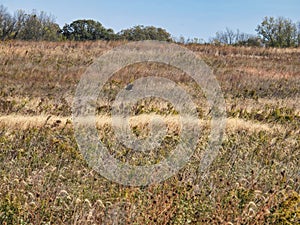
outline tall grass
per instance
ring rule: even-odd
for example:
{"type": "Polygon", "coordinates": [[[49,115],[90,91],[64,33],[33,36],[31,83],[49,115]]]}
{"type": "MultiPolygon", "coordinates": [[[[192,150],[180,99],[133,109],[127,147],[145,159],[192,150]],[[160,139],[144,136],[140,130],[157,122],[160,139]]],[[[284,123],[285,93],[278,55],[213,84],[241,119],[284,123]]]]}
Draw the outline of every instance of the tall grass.
{"type": "MultiPolygon", "coordinates": [[[[112,77],[105,87],[104,96],[99,97],[97,109],[99,138],[108,146],[116,146],[113,131],[110,124],[110,112],[116,93],[133,80],[143,76],[158,75],[171,79],[179,84],[193,97],[203,129],[203,134],[199,141],[195,152],[189,164],[176,175],[161,183],[143,187],[126,187],[107,180],[88,167],[78,149],[74,136],[71,118],[71,106],[77,83],[85,70],[93,61],[107,50],[122,44],[122,42],[1,42],[0,47],[0,181],[0,224],[215,224],[300,224],[299,170],[300,134],[300,70],[300,49],[272,49],[199,45],[191,45],[185,46],[200,56],[213,70],[225,95],[228,124],[220,153],[209,168],[206,174],[199,174],[198,169],[200,160],[207,144],[209,109],[205,103],[205,97],[194,81],[181,71],[152,63],[134,65],[122,69],[112,77]]],[[[168,122],[170,138],[164,141],[164,149],[145,155],[136,155],[120,147],[119,151],[112,152],[118,159],[133,163],[142,163],[127,156],[142,157],[153,162],[159,158],[156,154],[168,154],[176,141],[177,129],[176,111],[167,103],[158,99],[150,99],[140,102],[132,108],[131,128],[138,137],[147,134],[147,124],[150,116],[154,114],[162,116],[168,122]]]]}

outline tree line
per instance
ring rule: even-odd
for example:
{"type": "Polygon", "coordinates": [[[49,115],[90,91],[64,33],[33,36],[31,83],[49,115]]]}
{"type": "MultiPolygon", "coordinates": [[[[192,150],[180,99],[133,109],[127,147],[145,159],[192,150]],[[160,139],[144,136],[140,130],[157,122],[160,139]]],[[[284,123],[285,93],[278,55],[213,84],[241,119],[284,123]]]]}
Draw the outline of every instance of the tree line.
{"type": "Polygon", "coordinates": [[[262,22],[258,25],[256,29],[257,35],[252,35],[239,32],[239,30],[235,31],[228,28],[224,31],[218,32],[216,33],[215,37],[210,40],[211,43],[219,44],[236,45],[256,46],[277,47],[281,48],[294,47],[300,47],[300,23],[295,23],[291,20],[283,17],[276,17],[278,18],[270,17],[265,17],[262,22]]]}
{"type": "MultiPolygon", "coordinates": [[[[182,37],[178,40],[172,38],[171,34],[164,29],[151,26],[146,26],[138,25],[121,31],[116,33],[110,28],[105,28],[100,22],[93,20],[88,20],[84,19],[76,20],[69,24],[65,24],[62,28],[55,22],[55,18],[47,13],[34,11],[27,13],[23,10],[18,10],[12,16],[4,6],[0,5],[0,37],[1,41],[14,39],[40,41],[40,40],[53,41],[73,40],[75,41],[98,40],[104,40],[108,41],[115,40],[126,40],[130,41],[151,40],[188,43],[199,43],[200,39],[195,38],[186,40],[182,37]]],[[[241,32],[238,30],[234,31],[228,28],[224,31],[219,31],[209,40],[209,44],[222,45],[261,46],[272,47],[295,47],[300,46],[300,23],[296,24],[292,20],[281,17],[276,18],[272,17],[265,17],[261,23],[256,28],[257,35],[252,35],[241,32]]]]}
{"type": "Polygon", "coordinates": [[[28,14],[23,10],[19,10],[12,15],[7,10],[4,6],[0,5],[0,40],[7,40],[15,39],[24,40],[32,40],[36,41],[43,40],[50,41],[73,40],[77,41],[96,40],[127,40],[131,41],[148,40],[172,41],[171,34],[162,28],[157,28],[153,26],[144,26],[140,25],[127,29],[125,29],[117,33],[114,32],[113,29],[107,29],[98,21],[82,19],[74,21],[70,24],[66,24],[61,28],[55,21],[54,17],[44,12],[38,12],[34,11],[28,14]]]}

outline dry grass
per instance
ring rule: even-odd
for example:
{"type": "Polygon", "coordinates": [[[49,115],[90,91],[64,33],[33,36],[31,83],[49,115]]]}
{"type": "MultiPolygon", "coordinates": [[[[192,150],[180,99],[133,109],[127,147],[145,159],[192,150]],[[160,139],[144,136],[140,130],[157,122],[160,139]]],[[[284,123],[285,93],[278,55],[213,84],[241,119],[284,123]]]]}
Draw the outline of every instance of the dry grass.
{"type": "MultiPolygon", "coordinates": [[[[93,61],[107,50],[122,44],[122,42],[1,42],[0,47],[0,186],[0,224],[202,224],[299,224],[300,184],[299,158],[300,150],[300,101],[300,49],[274,49],[195,45],[186,46],[204,59],[213,70],[223,91],[226,103],[227,118],[227,126],[224,139],[219,153],[206,174],[199,174],[199,163],[206,148],[210,116],[202,91],[187,75],[176,69],[150,63],[144,65],[140,64],[124,68],[114,75],[105,87],[104,92],[97,103],[97,125],[101,139],[106,146],[119,146],[116,142],[111,126],[110,111],[116,94],[128,83],[142,76],[160,75],[176,82],[186,90],[197,105],[198,121],[203,131],[193,156],[187,166],[179,171],[176,175],[163,182],[145,187],[126,187],[110,181],[98,174],[89,167],[80,153],[75,140],[71,116],[71,105],[78,81],[85,70],[93,61]]],[[[176,110],[166,102],[155,99],[150,99],[140,102],[132,108],[133,112],[130,121],[130,126],[135,134],[144,133],[152,116],[163,118],[170,132],[163,142],[162,148],[148,155],[136,154],[121,146],[113,152],[118,159],[128,163],[142,163],[141,157],[149,163],[156,162],[171,151],[176,144],[178,129],[178,116],[176,110]]]]}
{"type": "MultiPolygon", "coordinates": [[[[11,115],[0,116],[0,126],[6,129],[15,129],[24,130],[32,128],[41,128],[45,126],[55,127],[59,128],[63,128],[67,126],[72,126],[72,117],[62,117],[42,115],[37,116],[33,116],[15,115],[11,114],[11,115]]],[[[249,121],[237,118],[229,118],[226,122],[227,130],[234,133],[241,130],[245,130],[251,133],[259,132],[260,131],[265,131],[270,133],[283,131],[283,127],[279,125],[271,125],[264,123],[249,121]]],[[[135,127],[139,126],[143,127],[147,126],[152,119],[160,119],[166,124],[167,128],[171,130],[175,130],[179,129],[180,125],[180,119],[179,115],[167,116],[160,116],[153,114],[143,114],[141,115],[129,117],[129,123],[131,127],[135,127]]],[[[106,116],[96,116],[96,125],[99,130],[106,126],[111,126],[112,121],[112,117],[106,116]]],[[[207,129],[209,126],[210,120],[199,120],[192,122],[199,125],[203,129],[207,129]]]]}

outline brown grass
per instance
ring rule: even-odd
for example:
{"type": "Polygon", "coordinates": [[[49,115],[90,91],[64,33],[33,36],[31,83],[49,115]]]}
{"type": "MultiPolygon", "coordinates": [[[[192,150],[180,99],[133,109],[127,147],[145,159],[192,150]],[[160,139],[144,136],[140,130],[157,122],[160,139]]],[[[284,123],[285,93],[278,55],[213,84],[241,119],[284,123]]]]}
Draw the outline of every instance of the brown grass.
{"type": "MultiPolygon", "coordinates": [[[[83,73],[94,60],[106,51],[124,43],[120,42],[29,42],[14,41],[0,43],[0,217],[0,224],[115,224],[119,223],[124,224],[299,224],[300,219],[299,210],[300,199],[299,194],[300,106],[300,49],[272,49],[224,46],[192,45],[186,46],[205,61],[213,70],[223,91],[226,103],[227,127],[219,153],[204,175],[199,173],[199,163],[207,146],[207,136],[209,132],[209,110],[201,90],[188,76],[181,71],[152,63],[135,65],[124,68],[114,75],[105,87],[104,92],[97,103],[97,124],[102,141],[108,146],[119,146],[112,133],[110,112],[116,93],[126,86],[129,82],[142,76],[159,75],[175,81],[188,92],[197,106],[200,127],[204,129],[190,162],[174,176],[163,182],[145,187],[126,187],[110,181],[98,174],[88,166],[78,148],[74,136],[71,107],[77,84],[83,73]]],[[[152,99],[140,102],[132,108],[131,127],[137,133],[148,129],[147,125],[153,116],[158,116],[164,119],[169,129],[178,131],[178,116],[175,110],[165,102],[152,99]]],[[[177,136],[171,132],[163,142],[163,147],[150,155],[137,154],[121,146],[116,151],[116,157],[128,163],[143,163],[156,162],[171,151],[177,142],[177,136]]]]}

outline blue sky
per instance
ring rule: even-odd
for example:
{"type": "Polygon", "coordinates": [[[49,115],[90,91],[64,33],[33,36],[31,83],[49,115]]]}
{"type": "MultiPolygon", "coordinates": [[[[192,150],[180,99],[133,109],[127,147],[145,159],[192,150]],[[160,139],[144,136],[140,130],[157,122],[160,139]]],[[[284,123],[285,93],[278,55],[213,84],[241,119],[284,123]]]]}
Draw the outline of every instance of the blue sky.
{"type": "Polygon", "coordinates": [[[131,27],[135,25],[152,25],[164,28],[174,36],[178,37],[181,36],[193,38],[193,37],[202,38],[206,40],[210,37],[214,36],[217,31],[223,30],[227,27],[235,30],[238,29],[243,32],[255,34],[255,28],[262,20],[264,16],[283,16],[291,19],[295,22],[300,20],[300,0],[104,0],[64,0],[53,0],[49,1],[43,0],[0,0],[0,4],[4,5],[11,13],[19,9],[23,9],[30,13],[34,9],[50,13],[56,18],[56,22],[62,26],[77,19],[93,19],[101,22],[107,28],[112,28],[116,33],[122,29],[131,27]]]}

